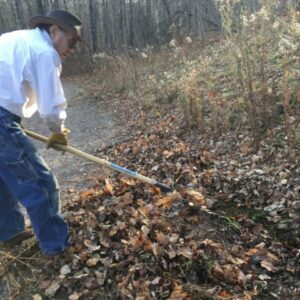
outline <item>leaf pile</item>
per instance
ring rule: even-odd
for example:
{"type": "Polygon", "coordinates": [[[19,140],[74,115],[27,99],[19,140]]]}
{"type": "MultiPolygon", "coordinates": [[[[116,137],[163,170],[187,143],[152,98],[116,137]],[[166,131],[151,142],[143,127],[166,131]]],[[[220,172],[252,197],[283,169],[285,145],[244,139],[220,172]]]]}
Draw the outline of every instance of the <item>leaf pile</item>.
{"type": "MultiPolygon", "coordinates": [[[[299,299],[300,288],[299,193],[299,148],[288,149],[284,138],[276,142],[270,136],[261,145],[260,151],[256,153],[251,152],[251,139],[245,131],[235,136],[228,134],[216,140],[198,137],[190,140],[182,134],[180,114],[153,117],[142,114],[130,123],[132,139],[115,145],[98,147],[97,155],[149,177],[154,178],[174,188],[174,192],[164,195],[159,190],[112,172],[108,177],[105,171],[96,177],[94,186],[88,190],[70,194],[70,200],[64,208],[64,215],[70,225],[70,246],[64,256],[48,261],[41,257],[39,252],[33,251],[35,244],[15,248],[10,252],[1,251],[0,267],[2,275],[1,281],[9,280],[15,283],[10,286],[10,297],[23,300],[25,291],[35,299],[203,299],[299,299]]],[[[282,135],[282,131],[278,128],[277,137],[282,135]]]]}
{"type": "MultiPolygon", "coordinates": [[[[177,192],[164,195],[157,189],[113,173],[109,177],[103,176],[96,178],[94,187],[81,193],[65,209],[70,226],[71,238],[68,254],[41,281],[45,283],[40,291],[50,297],[67,296],[71,299],[100,299],[105,296],[114,299],[295,299],[299,296],[299,257],[299,238],[296,234],[299,223],[292,222],[291,211],[297,216],[299,189],[298,162],[277,157],[284,154],[284,147],[275,154],[263,152],[255,154],[242,150],[250,145],[245,137],[239,136],[234,145],[227,139],[228,152],[203,142],[191,143],[180,137],[177,116],[166,116],[153,123],[143,115],[134,125],[137,129],[134,140],[97,150],[100,154],[121,165],[157,179],[176,188],[177,192]],[[279,239],[276,235],[281,219],[285,221],[290,232],[296,233],[292,239],[279,239]],[[225,210],[235,206],[235,214],[225,210]]],[[[280,225],[279,229],[284,230],[286,226],[280,225]]]]}

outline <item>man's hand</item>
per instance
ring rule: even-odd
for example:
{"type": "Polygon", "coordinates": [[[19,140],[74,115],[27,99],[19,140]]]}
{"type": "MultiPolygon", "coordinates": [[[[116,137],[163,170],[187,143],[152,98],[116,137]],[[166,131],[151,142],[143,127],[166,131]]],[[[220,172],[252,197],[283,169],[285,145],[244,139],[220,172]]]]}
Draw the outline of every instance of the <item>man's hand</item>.
{"type": "Polygon", "coordinates": [[[68,143],[68,135],[70,132],[70,130],[66,128],[65,127],[61,133],[53,133],[49,138],[47,144],[47,149],[51,148],[49,147],[56,149],[54,150],[59,150],[59,149],[55,147],[55,144],[67,145],[68,143]]]}

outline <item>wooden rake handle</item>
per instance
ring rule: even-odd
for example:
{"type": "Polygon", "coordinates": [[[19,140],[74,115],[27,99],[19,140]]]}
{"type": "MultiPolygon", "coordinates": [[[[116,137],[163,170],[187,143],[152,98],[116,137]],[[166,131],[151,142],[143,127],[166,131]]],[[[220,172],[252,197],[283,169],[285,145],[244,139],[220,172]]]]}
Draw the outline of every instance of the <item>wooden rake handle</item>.
{"type": "MultiPolygon", "coordinates": [[[[96,163],[113,170],[119,172],[143,182],[160,188],[164,192],[171,192],[172,190],[171,188],[155,180],[137,173],[134,171],[125,168],[115,164],[108,161],[89,154],[79,150],[73,147],[69,146],[62,145],[57,143],[55,144],[55,148],[83,158],[96,163]]],[[[48,138],[34,132],[24,129],[25,134],[30,137],[40,141],[46,143],[48,142],[48,138]]]]}

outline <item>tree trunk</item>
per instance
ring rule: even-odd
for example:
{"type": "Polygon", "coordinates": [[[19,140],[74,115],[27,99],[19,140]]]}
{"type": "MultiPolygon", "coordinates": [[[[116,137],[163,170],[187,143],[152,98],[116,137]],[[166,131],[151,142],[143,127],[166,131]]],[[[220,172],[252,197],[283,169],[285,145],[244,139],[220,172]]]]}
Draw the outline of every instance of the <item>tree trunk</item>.
{"type": "Polygon", "coordinates": [[[15,0],[15,4],[17,17],[21,28],[24,27],[25,24],[24,19],[24,15],[23,6],[21,1],[15,0]]]}
{"type": "Polygon", "coordinates": [[[26,3],[29,16],[32,17],[33,15],[33,11],[32,4],[30,0],[25,0],[26,3]]]}
{"type": "Polygon", "coordinates": [[[152,1],[150,0],[146,0],[146,22],[147,34],[146,39],[147,43],[151,45],[153,42],[153,30],[152,13],[152,1]]]}
{"type": "Polygon", "coordinates": [[[135,37],[134,36],[134,20],[133,5],[133,1],[131,0],[129,0],[129,31],[129,38],[128,42],[129,46],[134,47],[135,43],[134,42],[135,37]]]}
{"type": "Polygon", "coordinates": [[[97,52],[98,41],[97,34],[97,26],[98,12],[98,8],[96,7],[96,3],[97,4],[95,0],[89,0],[89,9],[90,19],[91,31],[92,45],[92,49],[94,53],[97,52]]]}
{"type": "Polygon", "coordinates": [[[59,0],[53,0],[52,3],[53,10],[54,9],[59,9],[59,0]]]}
{"type": "Polygon", "coordinates": [[[38,14],[42,14],[41,15],[45,14],[45,9],[43,3],[43,1],[41,0],[36,0],[37,6],[37,10],[38,14]]]}

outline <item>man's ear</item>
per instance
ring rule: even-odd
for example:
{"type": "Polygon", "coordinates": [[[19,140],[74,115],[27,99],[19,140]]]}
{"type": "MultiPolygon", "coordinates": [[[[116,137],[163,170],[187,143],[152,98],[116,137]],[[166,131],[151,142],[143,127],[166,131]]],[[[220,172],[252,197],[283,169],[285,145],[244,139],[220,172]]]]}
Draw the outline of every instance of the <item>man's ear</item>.
{"type": "Polygon", "coordinates": [[[54,36],[57,32],[59,29],[59,27],[55,24],[51,25],[49,28],[49,32],[51,37],[55,37],[54,36]]]}

